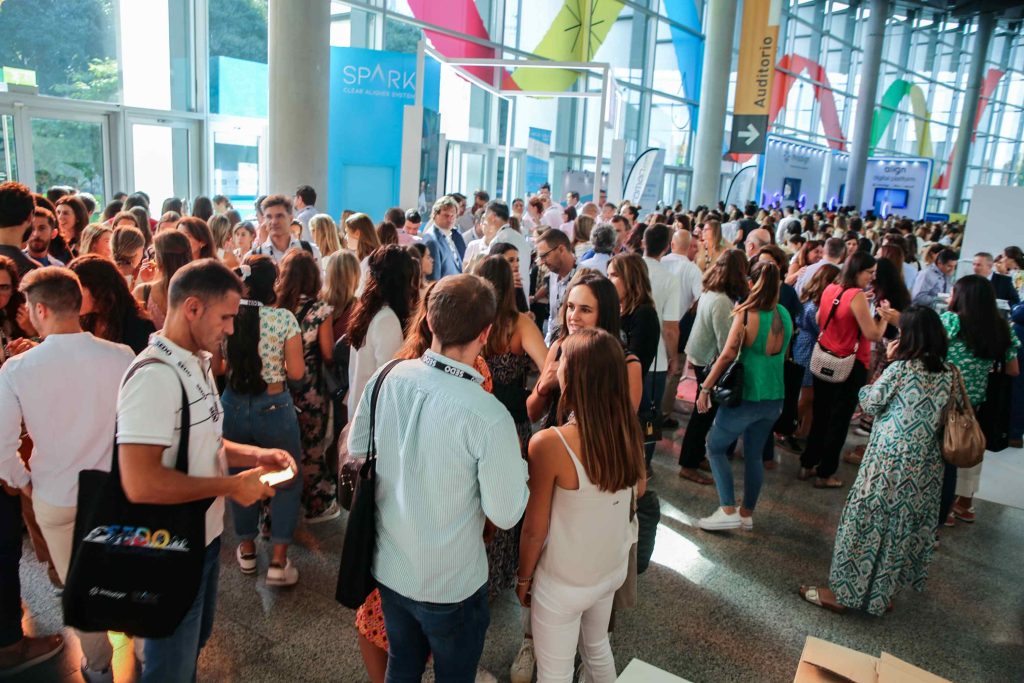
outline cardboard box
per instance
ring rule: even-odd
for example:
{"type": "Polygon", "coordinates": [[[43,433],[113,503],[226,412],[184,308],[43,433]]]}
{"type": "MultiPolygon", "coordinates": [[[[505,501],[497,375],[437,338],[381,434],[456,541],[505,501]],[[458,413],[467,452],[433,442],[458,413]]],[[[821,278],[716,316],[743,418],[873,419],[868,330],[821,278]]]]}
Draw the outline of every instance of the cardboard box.
{"type": "Polygon", "coordinates": [[[814,637],[808,635],[793,683],[952,683],[884,652],[878,658],[814,637]]]}

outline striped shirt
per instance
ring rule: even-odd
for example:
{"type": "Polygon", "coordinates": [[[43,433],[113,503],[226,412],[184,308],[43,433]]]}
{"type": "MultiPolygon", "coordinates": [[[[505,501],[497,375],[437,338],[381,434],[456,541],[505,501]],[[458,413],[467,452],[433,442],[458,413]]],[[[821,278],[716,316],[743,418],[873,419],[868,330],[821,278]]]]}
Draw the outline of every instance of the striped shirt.
{"type": "MultiPolygon", "coordinates": [[[[416,360],[399,363],[387,377],[378,398],[375,440],[378,454],[376,495],[378,544],[373,566],[374,578],[395,592],[415,601],[448,604],[466,600],[487,581],[488,567],[483,539],[485,517],[501,528],[510,529],[523,517],[528,496],[526,463],[521,457],[517,433],[511,417],[499,401],[481,388],[482,376],[470,367],[427,350],[427,354],[464,372],[472,381],[454,376],[416,360]]],[[[376,372],[366,386],[355,413],[349,436],[349,451],[354,455],[368,451],[370,404],[377,377],[376,372]]]]}

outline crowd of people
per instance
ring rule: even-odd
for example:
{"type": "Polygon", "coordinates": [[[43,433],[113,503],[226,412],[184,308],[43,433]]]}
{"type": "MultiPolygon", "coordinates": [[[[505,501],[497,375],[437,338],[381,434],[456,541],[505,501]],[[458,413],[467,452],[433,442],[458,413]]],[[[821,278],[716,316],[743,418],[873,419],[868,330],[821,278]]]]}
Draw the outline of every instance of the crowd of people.
{"type": "MultiPolygon", "coordinates": [[[[642,208],[568,193],[562,204],[546,185],[526,200],[452,194],[439,198],[428,211],[390,209],[378,224],[365,213],[345,211],[339,223],[318,209],[314,187],[259,198],[246,218],[223,196],[165,200],[157,214],[143,191],[119,197],[104,207],[72,188],[54,187],[43,196],[10,181],[0,185],[0,646],[0,675],[24,670],[60,652],[63,638],[24,635],[18,573],[24,528],[58,591],[67,581],[75,550],[79,473],[117,465],[125,496],[132,502],[181,507],[205,499],[205,552],[193,605],[169,637],[135,639],[142,681],[190,681],[213,627],[225,510],[230,506],[238,571],[284,588],[301,580],[288,554],[300,524],[337,523],[352,499],[351,466],[376,453],[377,542],[372,567],[377,586],[356,613],[360,650],[370,680],[418,680],[430,662],[439,681],[494,680],[478,666],[489,623],[489,600],[513,590],[522,606],[523,639],[509,671],[513,682],[584,680],[599,683],[617,678],[609,637],[615,611],[636,605],[637,577],[651,559],[652,456],[665,431],[678,428],[688,379],[697,383],[678,453],[680,479],[717,488],[719,506],[695,524],[706,532],[753,531],[756,506],[781,449],[799,457],[798,478],[820,489],[848,490],[826,583],[799,587],[807,602],[839,612],[851,609],[882,616],[904,588],[923,589],[940,528],[973,521],[982,464],[960,470],[942,458],[943,424],[960,377],[987,438],[1020,447],[1024,423],[1024,387],[1018,378],[1024,328],[1024,254],[1019,247],[973,255],[973,273],[954,280],[964,227],[839,210],[744,206],[642,208]],[[743,493],[738,503],[731,459],[743,452],[743,493]],[[837,477],[840,459],[860,467],[851,487],[837,477]],[[56,391],[73,396],[80,409],[54,410],[56,391]],[[187,472],[174,468],[180,448],[187,451],[187,472]],[[850,431],[867,444],[845,450],[850,431]]],[[[112,680],[110,643],[103,632],[80,632],[87,681],[112,680]]]]}

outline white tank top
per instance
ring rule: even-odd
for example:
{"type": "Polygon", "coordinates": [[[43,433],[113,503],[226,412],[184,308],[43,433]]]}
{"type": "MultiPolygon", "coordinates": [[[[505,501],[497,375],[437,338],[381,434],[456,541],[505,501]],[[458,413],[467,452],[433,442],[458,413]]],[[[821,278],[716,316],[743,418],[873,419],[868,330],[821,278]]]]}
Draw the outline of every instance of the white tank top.
{"type": "Polygon", "coordinates": [[[631,488],[625,488],[616,492],[602,491],[590,481],[582,464],[558,428],[554,429],[570,456],[577,472],[579,483],[579,490],[568,490],[556,486],[552,502],[548,536],[537,569],[549,579],[568,586],[591,587],[615,580],[623,581],[628,562],[629,549],[635,540],[630,520],[631,488]]]}

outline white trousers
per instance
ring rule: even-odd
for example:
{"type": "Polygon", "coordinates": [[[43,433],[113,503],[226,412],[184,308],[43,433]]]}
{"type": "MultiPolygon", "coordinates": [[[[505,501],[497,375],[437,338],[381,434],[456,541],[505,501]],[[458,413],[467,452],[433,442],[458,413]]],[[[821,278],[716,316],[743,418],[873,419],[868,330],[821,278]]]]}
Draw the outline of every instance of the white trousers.
{"type": "Polygon", "coordinates": [[[538,683],[571,683],[573,677],[575,653],[578,647],[585,669],[587,683],[614,683],[617,677],[608,635],[608,629],[615,590],[622,584],[621,580],[590,588],[563,586],[544,580],[544,575],[537,573],[533,587],[531,617],[538,683]]]}

